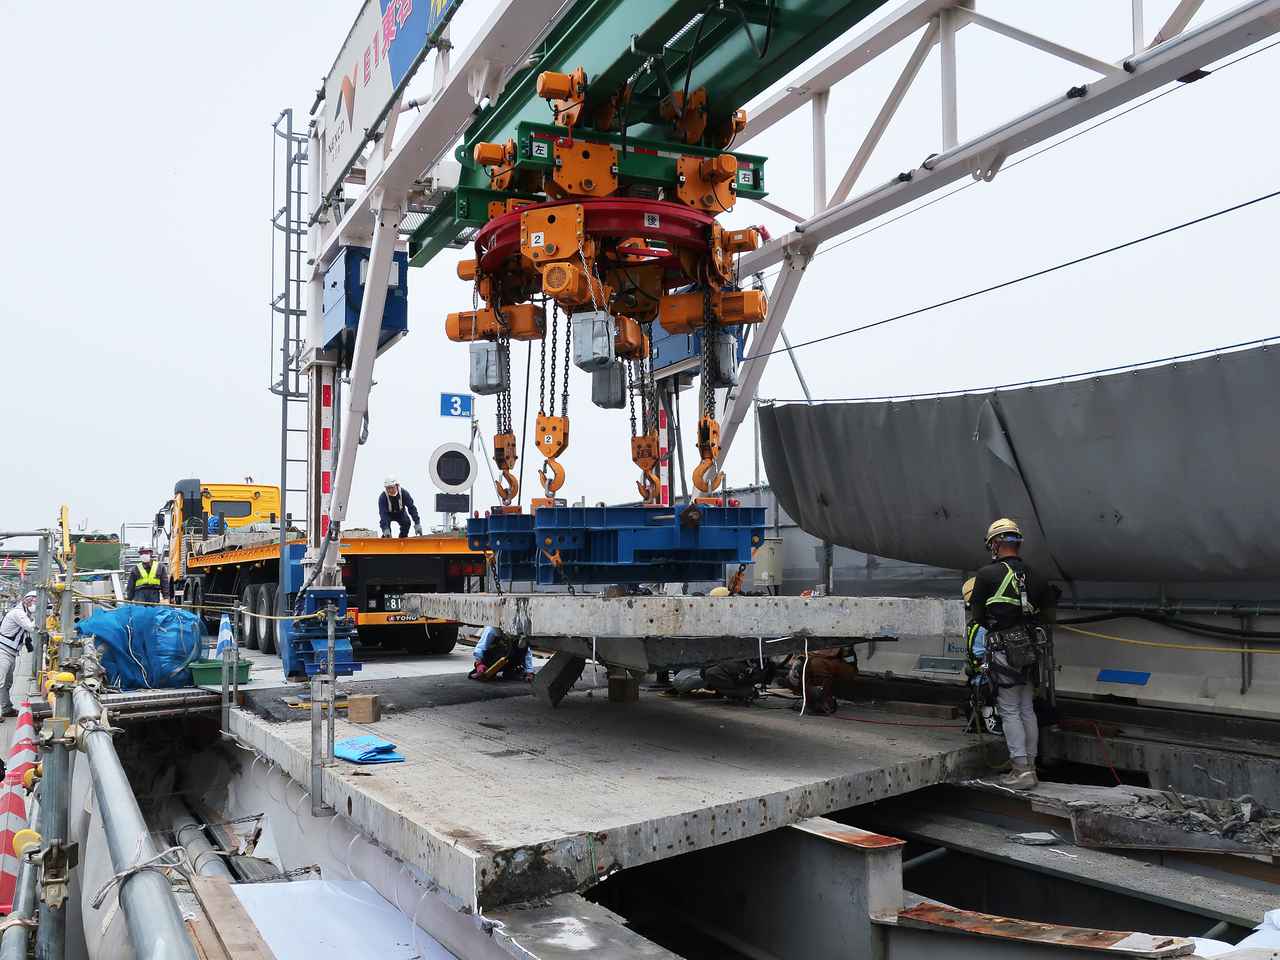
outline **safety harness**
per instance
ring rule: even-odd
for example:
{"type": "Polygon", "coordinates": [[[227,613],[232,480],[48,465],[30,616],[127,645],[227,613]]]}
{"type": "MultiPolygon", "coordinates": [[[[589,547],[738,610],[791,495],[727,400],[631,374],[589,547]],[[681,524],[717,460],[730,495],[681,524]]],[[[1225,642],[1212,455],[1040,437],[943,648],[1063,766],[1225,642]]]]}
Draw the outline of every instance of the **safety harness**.
{"type": "MultiPolygon", "coordinates": [[[[1024,622],[1000,631],[988,630],[983,661],[985,668],[997,686],[1012,686],[1027,682],[1031,671],[1038,662],[1041,652],[1047,645],[1047,636],[1042,628],[1028,623],[1028,619],[1039,613],[1038,609],[1028,600],[1025,573],[1019,573],[1007,562],[1003,562],[1006,573],[999,587],[986,602],[987,607],[997,604],[1017,604],[1024,622]],[[1003,655],[1002,661],[994,657],[995,652],[1003,655]]],[[[972,631],[969,637],[970,647],[972,651],[973,635],[972,631]]]]}

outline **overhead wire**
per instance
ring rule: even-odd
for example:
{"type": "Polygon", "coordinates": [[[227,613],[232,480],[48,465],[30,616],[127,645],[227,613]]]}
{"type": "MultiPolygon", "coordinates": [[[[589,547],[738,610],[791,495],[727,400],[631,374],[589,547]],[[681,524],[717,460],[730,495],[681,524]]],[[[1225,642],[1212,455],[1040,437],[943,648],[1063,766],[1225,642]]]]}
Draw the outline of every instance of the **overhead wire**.
{"type": "Polygon", "coordinates": [[[839,331],[745,358],[743,365],[778,354],[830,341],[920,315],[1004,289],[1112,254],[1230,214],[1280,196],[1279,189],[1261,195],[1142,236],[1015,277],[869,323],[839,331]]]}

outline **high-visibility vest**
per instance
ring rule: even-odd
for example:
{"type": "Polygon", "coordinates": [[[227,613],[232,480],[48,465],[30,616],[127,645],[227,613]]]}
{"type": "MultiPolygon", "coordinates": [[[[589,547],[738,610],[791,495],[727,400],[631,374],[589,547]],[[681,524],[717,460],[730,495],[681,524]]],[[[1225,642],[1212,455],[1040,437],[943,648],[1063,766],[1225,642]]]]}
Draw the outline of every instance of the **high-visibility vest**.
{"type": "Polygon", "coordinates": [[[161,582],[159,575],[160,565],[158,561],[154,561],[149,572],[143,564],[139,563],[137,568],[139,576],[135,583],[135,588],[153,587],[160,588],[161,582]]]}

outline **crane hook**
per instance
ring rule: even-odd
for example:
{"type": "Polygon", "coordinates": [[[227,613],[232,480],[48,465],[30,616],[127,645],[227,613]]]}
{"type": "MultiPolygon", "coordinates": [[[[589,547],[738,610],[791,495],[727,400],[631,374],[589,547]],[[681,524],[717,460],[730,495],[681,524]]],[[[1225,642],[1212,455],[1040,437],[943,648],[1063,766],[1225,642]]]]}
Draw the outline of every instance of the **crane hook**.
{"type": "Polygon", "coordinates": [[[502,480],[495,480],[495,489],[504,506],[508,506],[517,497],[519,490],[519,481],[508,469],[503,469],[501,473],[502,480]]]}
{"type": "Polygon", "coordinates": [[[549,498],[554,497],[555,492],[559,490],[565,481],[565,469],[554,459],[549,458],[544,461],[543,467],[538,475],[545,494],[549,498]],[[547,474],[548,468],[552,473],[552,477],[548,479],[547,474]]]}

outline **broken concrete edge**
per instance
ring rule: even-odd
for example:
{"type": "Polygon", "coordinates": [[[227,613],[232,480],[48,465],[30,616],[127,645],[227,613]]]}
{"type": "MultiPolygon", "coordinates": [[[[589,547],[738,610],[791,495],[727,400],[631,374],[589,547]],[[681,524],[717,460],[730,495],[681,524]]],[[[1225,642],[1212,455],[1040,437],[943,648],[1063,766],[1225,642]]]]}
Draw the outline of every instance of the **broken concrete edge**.
{"type": "Polygon", "coordinates": [[[527,636],[646,638],[784,637],[880,640],[958,636],[963,632],[963,607],[959,601],[930,598],[858,597],[741,597],[635,596],[613,597],[561,594],[405,594],[405,611],[410,614],[443,617],[478,626],[490,625],[527,636]]]}
{"type": "MultiPolygon", "coordinates": [[[[775,830],[835,811],[967,777],[984,765],[987,744],[979,739],[947,753],[933,754],[885,767],[865,769],[799,787],[606,830],[571,834],[552,840],[501,850],[490,849],[481,838],[451,835],[426,826],[366,794],[338,774],[342,767],[325,768],[324,799],[389,852],[422,872],[467,909],[480,913],[519,903],[536,902],[557,894],[582,892],[622,870],[775,830]],[[468,839],[478,844],[475,849],[463,845],[468,839]]],[[[310,769],[307,754],[271,734],[272,725],[240,710],[232,710],[232,732],[281,767],[298,783],[308,783],[310,769]]]]}

